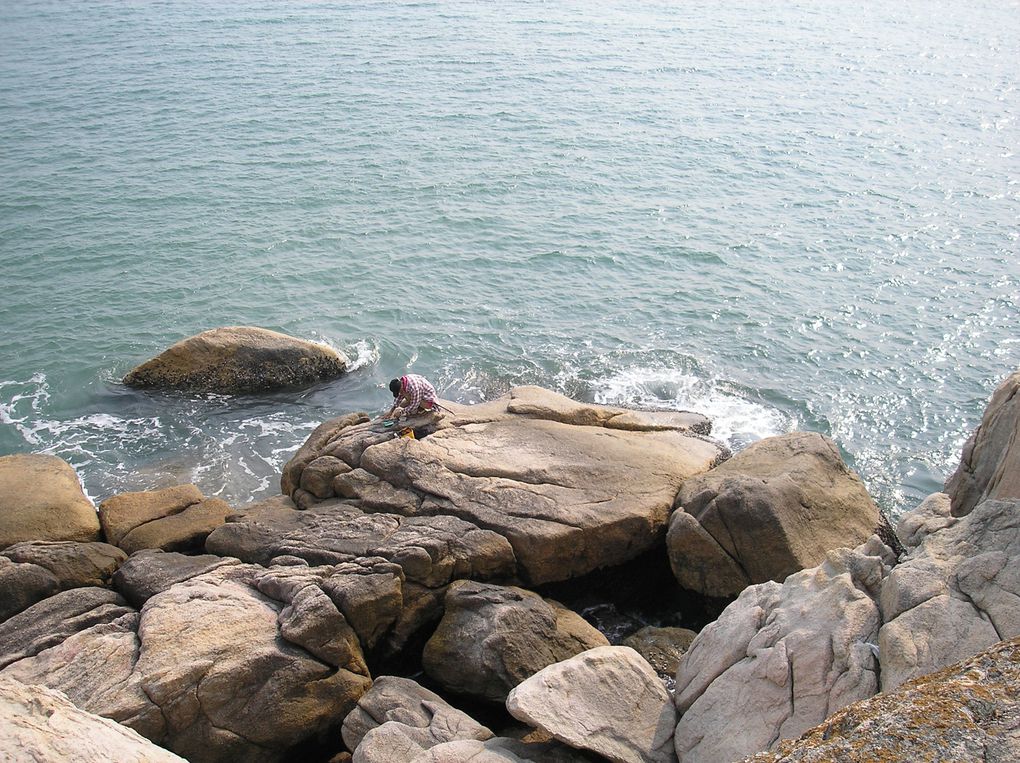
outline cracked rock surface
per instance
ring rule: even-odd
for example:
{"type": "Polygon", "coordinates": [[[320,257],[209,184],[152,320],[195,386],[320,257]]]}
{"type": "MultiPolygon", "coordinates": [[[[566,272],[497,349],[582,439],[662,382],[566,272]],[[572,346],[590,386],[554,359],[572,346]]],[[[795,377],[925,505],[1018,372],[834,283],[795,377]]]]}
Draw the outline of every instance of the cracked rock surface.
{"type": "Polygon", "coordinates": [[[841,549],[830,552],[822,564],[790,576],[783,584],[768,582],[749,587],[724,611],[720,618],[701,631],[681,660],[676,680],[676,704],[682,715],[675,733],[675,749],[680,762],[732,760],[770,747],[781,739],[796,737],[839,708],[878,692],[878,664],[874,648],[881,622],[878,600],[882,581],[888,574],[894,554],[875,537],[855,550],[841,549]]]}
{"type": "Polygon", "coordinates": [[[831,761],[882,761],[886,763],[913,763],[917,761],[953,761],[957,763],[1012,763],[1020,758],[1020,640],[1013,639],[995,645],[962,662],[904,684],[895,691],[882,693],[844,708],[797,740],[784,742],[775,751],[751,756],[744,763],[827,763],[831,761]]]}
{"type": "Polygon", "coordinates": [[[1020,530],[1020,500],[986,500],[964,517],[947,526],[923,536],[916,548],[894,569],[883,587],[881,601],[884,623],[880,635],[883,690],[892,690],[908,679],[929,673],[973,654],[998,641],[1020,635],[1020,530]]]}

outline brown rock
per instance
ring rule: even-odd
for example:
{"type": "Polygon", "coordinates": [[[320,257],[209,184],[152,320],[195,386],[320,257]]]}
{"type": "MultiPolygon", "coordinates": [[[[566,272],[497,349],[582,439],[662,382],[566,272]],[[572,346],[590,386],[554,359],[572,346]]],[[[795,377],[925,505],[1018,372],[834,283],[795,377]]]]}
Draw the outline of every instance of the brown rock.
{"type": "Polygon", "coordinates": [[[107,541],[114,545],[119,545],[122,538],[132,530],[148,522],[179,513],[188,507],[203,501],[205,497],[194,484],[185,484],[159,490],[123,493],[109,498],[99,504],[99,517],[107,541]]]}
{"type": "Polygon", "coordinates": [[[100,527],[95,508],[83,492],[76,473],[70,465],[55,456],[31,454],[18,454],[0,457],[0,549],[22,541],[45,540],[67,540],[87,542],[100,540],[100,527]]]}
{"type": "Polygon", "coordinates": [[[830,549],[857,545],[868,539],[883,524],[878,510],[858,476],[846,466],[832,441],[816,433],[793,433],[757,442],[713,470],[685,482],[678,495],[667,538],[671,565],[681,586],[711,596],[734,596],[751,584],[772,580],[781,581],[791,574],[819,563],[830,549]]]}
{"type": "Polygon", "coordinates": [[[347,359],[332,348],[258,327],[224,327],[203,332],[178,342],[158,356],[138,366],[124,377],[124,383],[131,386],[211,392],[233,394],[264,391],[311,384],[339,376],[347,370],[347,359]]]}
{"type": "Polygon", "coordinates": [[[71,541],[33,541],[16,544],[3,551],[2,555],[16,562],[34,564],[46,569],[57,579],[62,590],[88,586],[109,586],[116,571],[127,558],[127,554],[122,550],[105,542],[79,543],[71,541]]]}

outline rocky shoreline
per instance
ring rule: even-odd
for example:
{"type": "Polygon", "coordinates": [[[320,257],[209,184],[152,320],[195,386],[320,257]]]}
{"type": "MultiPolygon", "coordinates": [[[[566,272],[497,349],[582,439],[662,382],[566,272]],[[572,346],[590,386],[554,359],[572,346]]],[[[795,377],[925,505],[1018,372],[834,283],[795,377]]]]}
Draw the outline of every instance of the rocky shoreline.
{"type": "Polygon", "coordinates": [[[364,413],[345,414],[318,427],[283,469],[280,496],[236,508],[188,486],[110,496],[94,508],[68,465],[53,456],[22,454],[0,459],[0,757],[20,760],[282,761],[296,759],[390,763],[513,761],[708,761],[916,760],[931,749],[952,749],[954,760],[1020,760],[1020,706],[1016,692],[1020,641],[1020,371],[1000,385],[948,484],[891,528],[830,440],[814,433],[794,433],[761,441],[734,456],[710,437],[710,421],[695,413],[654,413],[583,404],[536,387],[517,387],[502,399],[411,420],[416,438],[401,438],[364,413]],[[632,620],[603,633],[577,611],[598,598],[685,603],[667,629],[632,620]]]}

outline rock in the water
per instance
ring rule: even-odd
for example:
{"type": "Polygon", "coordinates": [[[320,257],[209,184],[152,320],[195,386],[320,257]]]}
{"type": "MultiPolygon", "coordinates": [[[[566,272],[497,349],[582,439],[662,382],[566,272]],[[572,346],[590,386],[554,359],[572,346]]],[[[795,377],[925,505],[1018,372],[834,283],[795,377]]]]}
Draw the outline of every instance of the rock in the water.
{"type": "Polygon", "coordinates": [[[665,763],[673,760],[673,730],[676,720],[676,711],[670,696],[650,665],[631,648],[620,646],[604,646],[587,651],[565,661],[549,666],[517,686],[509,695],[506,706],[514,717],[546,732],[572,747],[592,751],[617,763],[665,763]]]}
{"type": "Polygon", "coordinates": [[[1020,530],[1020,499],[985,501],[955,523],[925,536],[921,544],[895,567],[882,588],[881,601],[884,624],[879,637],[882,669],[882,690],[890,691],[909,679],[935,671],[974,654],[997,641],[1020,635],[1020,530]]]}
{"type": "Polygon", "coordinates": [[[1020,370],[1009,376],[995,391],[984,413],[981,423],[964,446],[960,463],[955,473],[946,483],[945,491],[951,498],[953,515],[958,517],[968,514],[973,508],[986,499],[1020,498],[1020,370]]]}
{"type": "Polygon", "coordinates": [[[952,761],[956,763],[1014,763],[1020,756],[1020,638],[999,643],[960,663],[909,682],[892,692],[885,692],[842,709],[795,741],[782,742],[772,753],[762,753],[746,759],[745,763],[828,763],[832,761],[882,761],[886,763],[914,763],[918,761],[952,761]]]}
{"type": "Polygon", "coordinates": [[[17,454],[0,457],[0,550],[21,541],[46,540],[66,540],[87,542],[100,540],[100,526],[95,507],[84,494],[75,471],[70,465],[55,456],[31,454],[17,454]]]}
{"type": "Polygon", "coordinates": [[[2,555],[16,562],[35,564],[48,570],[57,579],[62,590],[88,586],[109,586],[116,571],[127,558],[127,554],[122,550],[106,543],[79,543],[71,541],[34,541],[16,544],[3,551],[2,555]]]}
{"type": "Polygon", "coordinates": [[[442,418],[421,417],[422,428],[437,430],[420,440],[395,439],[392,431],[360,414],[334,419],[318,428],[284,470],[282,489],[300,505],[308,505],[331,490],[368,511],[418,516],[452,515],[503,535],[511,543],[519,566],[518,577],[532,584],[564,580],[627,561],[661,542],[677,489],[687,477],[706,470],[729,454],[723,446],[696,433],[707,430],[707,420],[695,414],[658,414],[582,404],[537,387],[518,387],[497,401],[475,406],[449,405],[453,413],[442,418]]]}
{"type": "Polygon", "coordinates": [[[426,673],[447,691],[502,703],[511,689],[546,666],[566,659],[586,650],[610,644],[605,636],[572,611],[525,589],[458,580],[449,587],[445,598],[443,619],[424,649],[423,664],[426,673]]]}
{"type": "Polygon", "coordinates": [[[224,327],[206,331],[180,341],[156,357],[136,367],[124,377],[124,384],[137,387],[225,393],[230,394],[261,392],[297,386],[305,386],[337,377],[345,372],[348,364],[345,356],[329,347],[258,327],[224,327]]]}
{"type": "Polygon", "coordinates": [[[426,750],[440,744],[456,740],[487,740],[493,736],[492,732],[466,714],[454,708],[439,696],[409,679],[391,676],[382,676],[375,681],[370,689],[358,701],[358,705],[344,720],[342,733],[345,744],[354,752],[354,760],[360,763],[408,763],[426,750]]]}
{"type": "Polygon", "coordinates": [[[78,763],[101,763],[137,761],[141,763],[186,763],[184,759],[155,745],[131,729],[111,720],[78,709],[61,693],[39,686],[27,686],[14,679],[0,676],[0,725],[3,729],[0,739],[0,759],[8,761],[74,761],[78,763]]]}
{"type": "Polygon", "coordinates": [[[675,736],[676,753],[681,762],[732,760],[774,746],[780,739],[796,737],[838,708],[878,692],[876,645],[881,619],[877,601],[881,585],[896,557],[875,536],[860,548],[831,551],[823,564],[788,577],[782,585],[771,581],[747,588],[716,620],[701,631],[681,661],[676,680],[676,704],[682,715],[675,736]]]}
{"type": "Polygon", "coordinates": [[[846,466],[832,441],[816,433],[799,432],[760,440],[706,474],[685,481],[678,495],[667,538],[671,565],[682,587],[711,596],[735,596],[749,585],[772,580],[780,582],[788,575],[821,562],[828,550],[861,544],[879,529],[883,519],[858,476],[846,466]]]}

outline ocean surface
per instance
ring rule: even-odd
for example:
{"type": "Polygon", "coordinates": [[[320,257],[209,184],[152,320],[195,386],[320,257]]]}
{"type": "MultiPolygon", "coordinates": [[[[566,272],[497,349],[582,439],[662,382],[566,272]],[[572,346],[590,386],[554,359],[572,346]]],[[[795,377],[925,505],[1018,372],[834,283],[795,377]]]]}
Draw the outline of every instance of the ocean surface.
{"type": "Polygon", "coordinates": [[[1020,10],[1019,2],[534,2],[101,2],[24,0],[0,7],[0,454],[46,451],[71,461],[91,498],[189,481],[236,504],[277,492],[279,469],[317,424],[339,413],[388,407],[387,380],[409,369],[430,376],[445,397],[465,403],[492,398],[519,384],[540,384],[585,401],[705,412],[735,450],[768,435],[804,428],[832,436],[884,509],[896,516],[942,486],[998,381],[1020,366],[1020,10]],[[327,343],[350,355],[351,374],[313,389],[254,397],[192,396],[132,391],[118,381],[129,369],[187,335],[224,325],[256,325],[327,343]]]}

